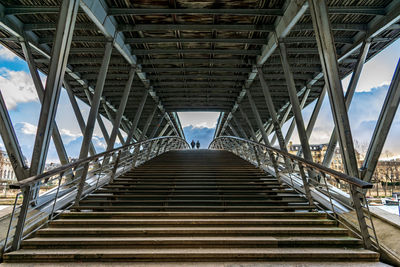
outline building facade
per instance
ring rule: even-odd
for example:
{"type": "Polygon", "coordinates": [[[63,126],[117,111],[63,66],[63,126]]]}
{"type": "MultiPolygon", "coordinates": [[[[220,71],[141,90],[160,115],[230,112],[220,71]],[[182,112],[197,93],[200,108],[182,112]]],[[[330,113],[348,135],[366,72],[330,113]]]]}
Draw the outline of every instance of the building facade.
{"type": "Polygon", "coordinates": [[[2,150],[0,150],[0,181],[9,183],[11,182],[15,182],[17,181],[16,176],[13,170],[13,168],[10,161],[8,156],[6,152],[2,150]]]}

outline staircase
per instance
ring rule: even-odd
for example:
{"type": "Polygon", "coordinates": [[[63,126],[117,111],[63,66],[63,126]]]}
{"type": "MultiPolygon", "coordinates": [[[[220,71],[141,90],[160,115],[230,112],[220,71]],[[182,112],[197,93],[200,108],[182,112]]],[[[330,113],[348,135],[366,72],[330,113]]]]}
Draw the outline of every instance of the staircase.
{"type": "Polygon", "coordinates": [[[272,261],[279,262],[305,263],[310,262],[334,262],[335,267],[342,264],[348,266],[349,261],[353,262],[353,266],[380,266],[378,253],[363,249],[359,239],[351,237],[346,229],[339,227],[335,221],[327,218],[326,214],[317,210],[302,196],[285,184],[280,184],[273,176],[266,174],[247,162],[228,152],[207,150],[185,150],[168,152],[121,176],[112,183],[99,189],[81,201],[80,206],[73,207],[64,213],[47,227],[38,231],[35,236],[23,241],[21,249],[4,255],[4,263],[41,262],[51,263],[60,262],[151,262],[159,266],[167,262],[198,262],[215,264],[224,262],[247,263],[256,261],[264,263],[272,261]]]}

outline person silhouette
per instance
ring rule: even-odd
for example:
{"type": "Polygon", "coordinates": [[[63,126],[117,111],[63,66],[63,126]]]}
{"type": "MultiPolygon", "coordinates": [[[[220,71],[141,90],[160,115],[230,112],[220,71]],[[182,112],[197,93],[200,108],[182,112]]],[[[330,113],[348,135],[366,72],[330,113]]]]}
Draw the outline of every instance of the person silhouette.
{"type": "Polygon", "coordinates": [[[198,149],[200,148],[200,144],[199,139],[196,143],[197,150],[198,149]]]}
{"type": "Polygon", "coordinates": [[[191,145],[192,149],[196,148],[195,147],[195,142],[196,141],[192,140],[191,145]]]}

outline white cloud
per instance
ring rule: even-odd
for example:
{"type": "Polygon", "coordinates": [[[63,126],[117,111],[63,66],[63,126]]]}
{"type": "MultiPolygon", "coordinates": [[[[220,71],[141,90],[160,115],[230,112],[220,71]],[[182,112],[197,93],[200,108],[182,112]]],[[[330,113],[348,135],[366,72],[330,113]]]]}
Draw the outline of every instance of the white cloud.
{"type": "Polygon", "coordinates": [[[0,88],[2,93],[8,109],[14,109],[18,103],[23,103],[35,101],[39,101],[38,100],[37,94],[31,78],[30,74],[23,71],[12,71],[5,68],[0,68],[0,88]]]}
{"type": "Polygon", "coordinates": [[[93,145],[96,147],[100,147],[104,149],[108,148],[107,147],[107,145],[100,137],[96,136],[93,136],[92,139],[93,145]]]}
{"type": "Polygon", "coordinates": [[[18,59],[18,56],[5,47],[1,45],[0,46],[0,59],[6,60],[9,61],[15,61],[13,60],[18,59]]]}
{"type": "Polygon", "coordinates": [[[21,133],[29,135],[36,135],[37,130],[37,126],[34,125],[26,122],[19,122],[21,123],[17,123],[19,127],[18,127],[21,133]]]}
{"type": "Polygon", "coordinates": [[[192,126],[198,128],[213,128],[215,127],[220,113],[218,112],[178,112],[178,114],[182,127],[192,126]]]}

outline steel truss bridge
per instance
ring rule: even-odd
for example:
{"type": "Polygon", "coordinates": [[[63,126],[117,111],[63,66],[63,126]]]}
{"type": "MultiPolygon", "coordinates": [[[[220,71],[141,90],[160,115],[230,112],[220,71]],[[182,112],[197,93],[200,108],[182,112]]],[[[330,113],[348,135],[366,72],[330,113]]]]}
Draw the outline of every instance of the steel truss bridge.
{"type": "MultiPolygon", "coordinates": [[[[114,147],[117,138],[126,147],[134,148],[128,161],[135,163],[143,148],[150,152],[142,161],[174,148],[181,148],[184,136],[177,111],[221,111],[215,134],[215,140],[222,140],[212,146],[216,149],[226,149],[239,154],[223,136],[235,136],[248,148],[256,144],[263,147],[253,151],[252,162],[262,165],[257,158],[260,151],[264,153],[277,141],[281,150],[269,153],[269,161],[278,173],[277,161],[272,154],[277,153],[282,156],[286,171],[290,170],[286,147],[296,125],[302,149],[298,154],[305,161],[301,164],[310,164],[308,175],[315,178],[310,147],[308,142],[324,98],[328,94],[335,126],[330,139],[327,152],[320,170],[326,172],[338,143],[348,178],[358,180],[359,185],[370,181],[400,101],[400,65],[397,66],[362,167],[358,169],[347,111],[353,97],[364,64],[400,37],[400,2],[396,0],[371,0],[359,1],[329,0],[282,0],[206,1],[169,0],[165,1],[69,0],[0,0],[0,42],[27,62],[42,107],[31,162],[27,167],[3,98],[0,93],[0,132],[20,185],[29,185],[29,192],[34,192],[31,181],[39,181],[43,172],[50,140],[54,141],[60,161],[65,168],[60,177],[71,175],[69,168],[80,166],[70,163],[55,120],[61,87],[66,89],[83,137],[79,159],[87,163],[79,173],[80,181],[76,201],[82,196],[89,167],[88,157],[100,158],[92,142],[93,130],[97,121],[107,143],[107,151],[114,151],[103,155],[105,164],[118,163],[114,147]],[[301,110],[316,100],[316,104],[308,125],[303,122],[301,110]],[[90,106],[88,120],[84,121],[75,96],[90,106]],[[282,125],[293,117],[292,123],[285,137],[281,130],[282,125]],[[101,116],[108,118],[113,124],[112,131],[108,133],[101,116]],[[348,88],[342,88],[341,79],[350,75],[351,79],[348,88]],[[39,70],[47,75],[47,83],[43,85],[39,75],[39,70]],[[178,138],[167,142],[162,137],[178,138]]],[[[24,231],[20,229],[13,248],[18,248],[24,231]]]]}

